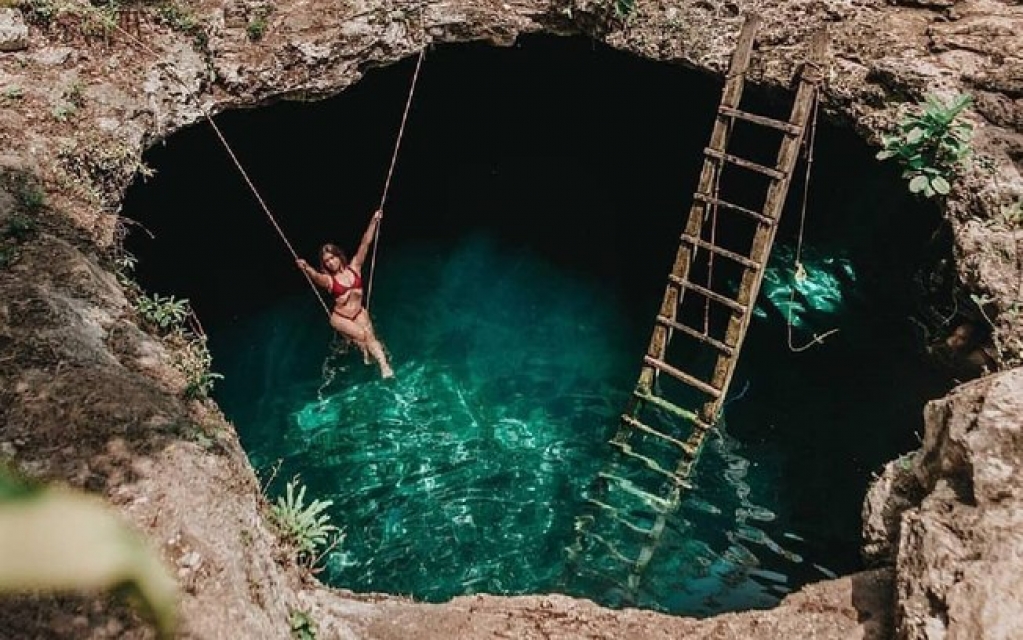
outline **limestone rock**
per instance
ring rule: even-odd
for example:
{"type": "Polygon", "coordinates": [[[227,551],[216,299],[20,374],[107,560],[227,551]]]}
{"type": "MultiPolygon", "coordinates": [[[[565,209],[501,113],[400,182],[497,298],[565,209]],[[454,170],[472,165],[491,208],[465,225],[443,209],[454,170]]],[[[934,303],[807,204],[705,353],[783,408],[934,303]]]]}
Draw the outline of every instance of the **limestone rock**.
{"type": "Polygon", "coordinates": [[[29,45],[28,34],[28,27],[19,11],[12,8],[0,8],[0,52],[11,52],[27,49],[29,45]]]}

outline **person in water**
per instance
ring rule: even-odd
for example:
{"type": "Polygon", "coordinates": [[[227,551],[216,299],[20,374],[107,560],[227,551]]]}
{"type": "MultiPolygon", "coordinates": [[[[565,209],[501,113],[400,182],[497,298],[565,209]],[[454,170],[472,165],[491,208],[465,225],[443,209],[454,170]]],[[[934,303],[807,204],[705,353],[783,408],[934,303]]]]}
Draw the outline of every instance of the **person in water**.
{"type": "Polygon", "coordinates": [[[330,316],[330,324],[336,331],[359,347],[368,363],[369,354],[376,360],[383,378],[393,377],[394,373],[389,363],[383,346],[376,336],[369,313],[363,305],[364,293],[361,269],[375,234],[376,228],[384,213],[378,209],[373,215],[354,256],[349,262],[344,251],[334,244],[324,244],[320,251],[321,270],[314,269],[303,259],[297,259],[297,266],[316,284],[329,291],[335,298],[334,306],[330,316]]]}

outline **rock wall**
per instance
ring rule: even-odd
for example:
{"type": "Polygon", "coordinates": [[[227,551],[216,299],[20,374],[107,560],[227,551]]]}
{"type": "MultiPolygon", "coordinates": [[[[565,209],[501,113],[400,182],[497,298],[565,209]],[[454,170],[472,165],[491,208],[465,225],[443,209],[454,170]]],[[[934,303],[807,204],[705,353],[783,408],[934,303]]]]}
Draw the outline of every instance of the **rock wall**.
{"type": "MultiPolygon", "coordinates": [[[[1006,2],[929,0],[906,4],[814,0],[740,2],[446,1],[408,3],[362,0],[198,1],[127,5],[112,14],[77,0],[25,0],[0,7],[0,403],[0,455],[37,477],[68,483],[104,495],[147,534],[177,573],[183,588],[184,638],[288,638],[291,609],[315,612],[324,638],[616,637],[791,638],[883,638],[896,631],[904,638],[1009,638],[1020,623],[1017,521],[1020,375],[1018,369],[975,382],[928,408],[928,431],[922,452],[890,465],[865,507],[868,558],[890,569],[810,586],[775,610],[693,621],[634,611],[611,612],[571,598],[463,598],[446,605],[422,605],[384,596],[359,596],[322,588],[288,558],[261,517],[265,502],[232,428],[209,402],[184,399],[185,382],[172,365],[175,348],[140,331],[113,261],[125,224],[116,216],[125,187],[144,167],[141,153],[174,131],[227,109],[330,96],[357,82],[366,70],[445,42],[483,40],[506,46],[525,32],[584,33],[645,57],[721,74],[745,14],[754,10],[764,18],[751,79],[784,89],[812,31],[827,26],[833,54],[821,100],[826,116],[848,124],[872,144],[900,118],[900,106],[929,94],[974,94],[975,161],[943,204],[955,236],[959,286],[982,302],[981,310],[994,323],[1001,365],[1007,370],[1019,364],[1023,318],[1020,312],[1020,228],[1001,214],[1023,195],[1023,6],[1006,2]]],[[[0,612],[0,629],[10,637],[149,638],[152,632],[129,611],[101,597],[26,598],[0,612]]]]}

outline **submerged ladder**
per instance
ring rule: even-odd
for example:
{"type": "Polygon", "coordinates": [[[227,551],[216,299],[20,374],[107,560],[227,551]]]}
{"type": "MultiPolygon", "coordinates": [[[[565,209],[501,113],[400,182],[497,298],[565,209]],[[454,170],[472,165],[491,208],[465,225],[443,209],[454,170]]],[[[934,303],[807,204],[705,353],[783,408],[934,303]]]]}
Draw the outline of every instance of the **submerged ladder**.
{"type": "Polygon", "coordinates": [[[588,512],[575,520],[576,542],[569,550],[569,570],[608,584],[634,604],[642,576],[670,523],[669,517],[680,508],[684,492],[693,488],[693,471],[708,433],[715,427],[723,407],[755,305],[809,119],[813,115],[828,38],[823,29],[814,34],[804,63],[797,72],[798,88],[787,121],[739,109],[759,20],[754,14],[745,20],[733,53],[699,179],[638,380],[612,441],[614,460],[599,473],[587,496],[588,512]],[[772,163],[745,158],[734,142],[737,124],[763,135],[765,128],[780,139],[772,163]],[[740,194],[748,197],[750,177],[740,175],[746,172],[766,185],[756,192],[765,196],[760,206],[741,202],[740,194]],[[728,229],[727,237],[743,246],[726,246],[721,228],[728,229]],[[732,189],[731,174],[738,174],[743,189],[732,189]]]}

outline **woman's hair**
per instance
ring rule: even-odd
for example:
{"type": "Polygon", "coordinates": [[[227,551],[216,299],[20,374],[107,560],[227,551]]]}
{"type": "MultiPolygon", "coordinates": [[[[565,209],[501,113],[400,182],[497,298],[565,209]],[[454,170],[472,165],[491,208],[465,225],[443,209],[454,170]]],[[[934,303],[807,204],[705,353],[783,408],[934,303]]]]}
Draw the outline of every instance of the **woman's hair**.
{"type": "Polygon", "coordinates": [[[342,263],[341,268],[345,268],[349,262],[346,253],[341,248],[336,245],[331,243],[327,243],[322,246],[320,250],[320,265],[322,270],[326,271],[325,261],[324,258],[328,255],[333,255],[339,257],[342,263]]]}

